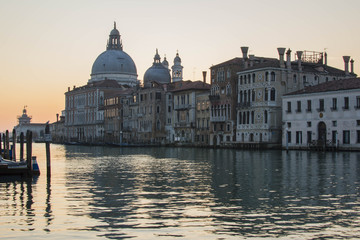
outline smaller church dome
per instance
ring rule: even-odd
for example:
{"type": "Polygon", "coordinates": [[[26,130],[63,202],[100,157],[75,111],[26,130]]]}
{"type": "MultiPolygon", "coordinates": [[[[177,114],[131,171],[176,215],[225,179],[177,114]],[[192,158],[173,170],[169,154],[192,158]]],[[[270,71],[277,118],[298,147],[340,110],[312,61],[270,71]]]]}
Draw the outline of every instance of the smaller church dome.
{"type": "Polygon", "coordinates": [[[165,66],[164,67],[168,68],[169,66],[169,64],[166,58],[166,57],[165,55],[163,62],[161,63],[165,66]]]}
{"type": "Polygon", "coordinates": [[[171,81],[171,77],[169,71],[169,69],[164,66],[160,61],[161,60],[157,49],[156,52],[154,59],[153,65],[145,72],[144,77],[144,85],[145,87],[149,87],[151,86],[151,82],[164,83],[170,83],[171,81]]]}
{"type": "Polygon", "coordinates": [[[177,53],[175,58],[174,59],[174,64],[179,63],[181,63],[181,58],[180,58],[178,53],[177,53]]]}

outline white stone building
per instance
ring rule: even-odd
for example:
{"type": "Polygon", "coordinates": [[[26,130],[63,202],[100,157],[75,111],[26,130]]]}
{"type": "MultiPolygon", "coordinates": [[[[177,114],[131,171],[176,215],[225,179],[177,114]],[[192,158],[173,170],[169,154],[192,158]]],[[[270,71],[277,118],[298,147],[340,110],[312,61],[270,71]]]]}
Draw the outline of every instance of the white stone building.
{"type": "Polygon", "coordinates": [[[252,55],[247,56],[247,48],[242,48],[243,52],[243,66],[241,71],[237,72],[238,77],[237,82],[237,115],[236,142],[240,144],[260,144],[268,148],[281,146],[282,132],[282,102],[281,98],[284,94],[322,83],[339,79],[356,77],[353,71],[353,59],[351,62],[351,72],[348,66],[350,57],[344,56],[345,70],[337,69],[328,65],[326,53],[311,52],[305,51],[296,51],[295,60],[291,62],[291,50],[286,50],[286,61],[284,58],[285,52],[285,48],[278,48],[279,59],[259,57],[252,55]]]}
{"type": "Polygon", "coordinates": [[[307,87],[304,89],[287,94],[282,97],[282,105],[283,127],[282,144],[283,148],[296,149],[302,149],[315,148],[319,149],[330,148],[337,148],[345,150],[360,150],[360,78],[351,78],[326,82],[318,85],[307,87]]]}
{"type": "Polygon", "coordinates": [[[31,123],[31,121],[32,117],[27,114],[27,112],[26,107],[24,107],[22,116],[18,116],[18,125],[14,127],[15,128],[17,137],[19,137],[21,133],[24,133],[24,140],[27,132],[27,131],[31,131],[32,133],[32,137],[33,141],[44,141],[46,123],[31,123]]]}

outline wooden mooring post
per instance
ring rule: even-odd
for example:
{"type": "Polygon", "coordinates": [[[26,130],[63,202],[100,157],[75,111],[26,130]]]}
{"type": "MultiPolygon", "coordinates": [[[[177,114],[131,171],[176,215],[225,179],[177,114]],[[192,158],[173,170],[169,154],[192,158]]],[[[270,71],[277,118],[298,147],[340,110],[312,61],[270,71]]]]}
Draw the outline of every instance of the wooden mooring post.
{"type": "Polygon", "coordinates": [[[24,134],[22,131],[20,134],[20,159],[19,157],[20,161],[24,161],[24,134]]]}
{"type": "Polygon", "coordinates": [[[10,152],[9,137],[9,132],[10,131],[6,130],[6,140],[5,138],[6,144],[6,158],[9,159],[10,159],[10,152]]]}
{"type": "Polygon", "coordinates": [[[31,165],[32,149],[32,132],[28,130],[26,134],[26,157],[27,165],[29,173],[31,173],[31,165]]]}
{"type": "Polygon", "coordinates": [[[12,156],[12,160],[15,161],[16,161],[16,141],[17,143],[16,135],[16,131],[17,130],[13,129],[13,141],[12,156]]]}
{"type": "Polygon", "coordinates": [[[49,124],[46,124],[45,131],[45,138],[46,154],[47,170],[47,176],[50,177],[51,175],[51,167],[50,150],[50,143],[51,139],[49,124]]]}

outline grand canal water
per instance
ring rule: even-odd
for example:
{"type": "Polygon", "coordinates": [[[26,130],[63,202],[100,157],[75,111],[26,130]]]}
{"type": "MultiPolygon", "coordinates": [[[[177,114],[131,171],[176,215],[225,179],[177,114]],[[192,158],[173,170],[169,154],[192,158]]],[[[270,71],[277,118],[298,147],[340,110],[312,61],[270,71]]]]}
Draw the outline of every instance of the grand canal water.
{"type": "Polygon", "coordinates": [[[245,151],[225,149],[161,148],[123,148],[51,145],[52,165],[51,180],[46,177],[45,144],[34,144],[33,155],[37,156],[42,174],[36,179],[24,181],[0,176],[0,230],[2,239],[70,239],[74,238],[143,239],[240,239],[244,238],[331,239],[358,238],[360,233],[360,153],[354,152],[325,153],[321,152],[286,151],[245,151]]]}

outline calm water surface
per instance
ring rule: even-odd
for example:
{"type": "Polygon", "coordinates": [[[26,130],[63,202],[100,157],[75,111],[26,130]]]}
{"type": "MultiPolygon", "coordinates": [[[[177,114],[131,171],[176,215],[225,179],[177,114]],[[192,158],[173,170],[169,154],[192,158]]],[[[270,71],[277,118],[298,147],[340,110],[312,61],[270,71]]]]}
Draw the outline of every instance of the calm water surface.
{"type": "Polygon", "coordinates": [[[146,239],[230,239],[253,238],[315,239],[354,239],[360,237],[360,153],[353,152],[327,153],[292,151],[245,151],[221,149],[161,148],[121,148],[51,145],[52,167],[51,180],[46,177],[45,144],[34,144],[33,155],[37,156],[42,174],[36,179],[31,180],[11,179],[0,176],[0,236],[4,239],[42,239],[46,238],[59,239],[69,238],[146,239]]]}

